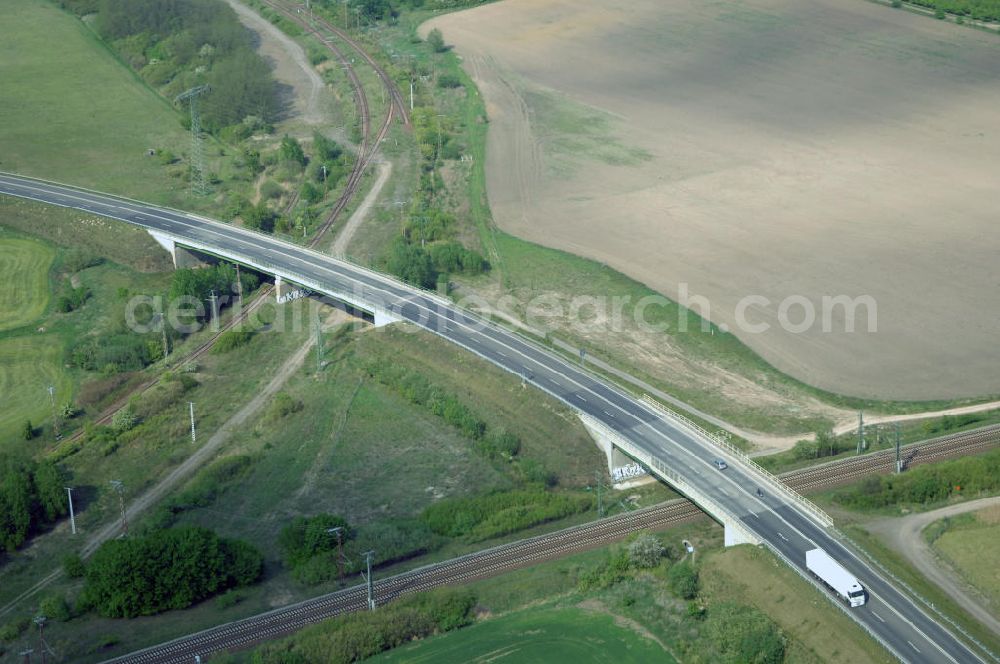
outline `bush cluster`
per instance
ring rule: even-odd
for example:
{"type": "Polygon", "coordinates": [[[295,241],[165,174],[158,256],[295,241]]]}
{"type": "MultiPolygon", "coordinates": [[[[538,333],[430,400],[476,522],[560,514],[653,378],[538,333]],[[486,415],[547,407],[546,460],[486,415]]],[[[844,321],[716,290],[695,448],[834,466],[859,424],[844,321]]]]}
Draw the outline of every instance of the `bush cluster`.
{"type": "Polygon", "coordinates": [[[478,496],[445,498],[427,507],[421,517],[435,534],[451,537],[464,537],[470,541],[475,542],[505,535],[546,522],[562,518],[591,509],[593,502],[590,495],[549,492],[541,489],[528,489],[492,493],[478,496]]]}
{"type": "Polygon", "coordinates": [[[840,504],[855,508],[869,509],[901,504],[924,504],[942,501],[956,494],[969,495],[997,491],[1000,487],[1000,451],[994,451],[984,455],[954,460],[931,465],[918,466],[902,474],[867,478],[857,487],[836,493],[834,498],[840,504]]]}
{"type": "Polygon", "coordinates": [[[415,639],[446,632],[465,626],[472,622],[475,597],[469,590],[458,588],[443,588],[404,597],[374,611],[356,613],[334,619],[309,627],[287,640],[266,645],[255,651],[250,660],[255,664],[270,662],[295,662],[325,664],[345,664],[360,661],[415,639]]]}
{"type": "Polygon", "coordinates": [[[253,332],[248,327],[240,326],[233,329],[223,332],[216,341],[212,348],[212,354],[218,354],[226,353],[249,344],[253,337],[253,332]]]}
{"type": "Polygon", "coordinates": [[[943,18],[945,13],[949,13],[983,21],[1000,21],[1000,0],[907,0],[915,4],[936,10],[938,18],[943,18]]]}
{"type": "Polygon", "coordinates": [[[243,541],[220,538],[210,530],[198,527],[179,527],[153,532],[147,535],[107,541],[95,553],[86,567],[85,584],[81,598],[83,606],[95,608],[102,616],[130,618],[141,615],[151,615],[167,610],[185,608],[220,591],[253,583],[261,576],[263,565],[262,555],[252,546],[243,541]]]}
{"type": "Polygon", "coordinates": [[[51,462],[38,462],[12,454],[1,454],[0,459],[0,543],[6,551],[12,552],[25,541],[27,537],[43,525],[54,521],[67,513],[68,506],[63,473],[51,462]]]}

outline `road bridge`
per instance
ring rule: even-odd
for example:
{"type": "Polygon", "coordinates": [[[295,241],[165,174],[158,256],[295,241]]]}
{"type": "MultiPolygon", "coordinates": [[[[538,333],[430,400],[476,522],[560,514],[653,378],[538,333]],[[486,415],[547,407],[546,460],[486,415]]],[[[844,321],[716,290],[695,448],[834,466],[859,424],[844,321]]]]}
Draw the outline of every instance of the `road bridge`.
{"type": "Polygon", "coordinates": [[[691,426],[683,424],[643,399],[630,395],[544,347],[457,307],[448,299],[408,286],[393,278],[269,236],[261,235],[195,215],[105,194],[9,174],[0,174],[0,193],[118,219],[164,235],[179,243],[260,269],[382,317],[381,321],[403,320],[438,335],[512,373],[572,408],[621,448],[700,505],[727,527],[729,542],[752,541],[766,545],[794,569],[815,584],[805,568],[805,551],[820,547],[855,575],[870,593],[867,605],[851,609],[836,604],[902,661],[915,663],[984,662],[983,658],[918,606],[916,602],[867,564],[817,513],[785,490],[767,487],[762,497],[757,492],[767,478],[691,426]],[[712,462],[721,455],[729,456],[729,468],[720,472],[712,462]]]}

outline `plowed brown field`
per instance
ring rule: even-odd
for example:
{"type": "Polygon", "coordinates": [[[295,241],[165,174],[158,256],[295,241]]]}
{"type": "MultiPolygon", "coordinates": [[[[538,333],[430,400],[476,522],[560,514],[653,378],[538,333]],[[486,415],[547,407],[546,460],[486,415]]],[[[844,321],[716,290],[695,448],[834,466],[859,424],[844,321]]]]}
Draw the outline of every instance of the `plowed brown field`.
{"type": "MultiPolygon", "coordinates": [[[[710,301],[712,321],[725,325],[775,366],[816,386],[859,396],[914,399],[961,397],[1000,392],[1000,150],[1000,37],[856,0],[750,0],[726,2],[695,0],[507,0],[430,21],[456,49],[483,92],[490,118],[487,176],[491,207],[498,226],[525,239],[597,259],[676,299],[681,284],[710,301]],[[877,332],[868,332],[863,309],[854,333],[845,333],[843,316],[832,316],[830,333],[822,330],[822,296],[872,296],[877,302],[877,332]],[[819,319],[806,333],[789,333],[778,324],[778,304],[790,296],[803,296],[814,304],[819,319]],[[747,319],[772,325],[766,333],[737,329],[736,306],[747,295],[764,295],[772,303],[747,309],[747,319]]],[[[792,306],[789,319],[799,323],[803,309],[792,306]]]]}

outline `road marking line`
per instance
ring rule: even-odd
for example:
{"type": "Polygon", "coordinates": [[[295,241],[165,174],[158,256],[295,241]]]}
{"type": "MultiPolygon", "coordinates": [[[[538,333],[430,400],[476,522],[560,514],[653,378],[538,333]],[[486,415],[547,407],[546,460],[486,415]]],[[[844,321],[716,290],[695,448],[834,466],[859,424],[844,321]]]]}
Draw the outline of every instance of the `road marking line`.
{"type": "Polygon", "coordinates": [[[874,611],[871,611],[872,615],[882,622],[885,623],[885,620],[878,614],[874,611]]]}
{"type": "Polygon", "coordinates": [[[758,519],[760,518],[758,514],[758,513],[753,512],[750,514],[752,514],[754,518],[758,519]]]}
{"type": "Polygon", "coordinates": [[[778,531],[778,536],[783,540],[787,542],[789,541],[788,539],[783,533],[779,532],[778,531]]]}
{"type": "Polygon", "coordinates": [[[921,652],[911,641],[907,640],[907,642],[910,646],[912,648],[917,652],[919,653],[921,652]]]}

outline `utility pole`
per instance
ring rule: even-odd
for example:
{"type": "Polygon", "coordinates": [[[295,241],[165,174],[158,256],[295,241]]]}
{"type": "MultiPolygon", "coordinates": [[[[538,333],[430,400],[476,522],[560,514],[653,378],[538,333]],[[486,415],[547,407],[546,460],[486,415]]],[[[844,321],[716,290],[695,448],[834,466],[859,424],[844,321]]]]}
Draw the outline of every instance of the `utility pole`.
{"type": "Polygon", "coordinates": [[[364,553],[367,569],[367,575],[362,573],[367,586],[367,593],[369,610],[375,610],[375,601],[373,591],[373,580],[371,568],[372,557],[375,551],[368,551],[364,553]]]}
{"type": "Polygon", "coordinates": [[[203,143],[201,134],[200,115],[197,101],[199,96],[208,92],[212,89],[206,85],[202,85],[190,89],[182,93],[175,98],[175,102],[189,101],[191,120],[191,154],[190,158],[191,176],[191,192],[196,195],[205,195],[209,192],[206,184],[203,151],[203,143]]]}
{"type": "Polygon", "coordinates": [[[189,402],[190,423],[191,429],[191,434],[192,444],[196,444],[196,430],[195,425],[194,406],[194,402],[189,402]]]}
{"type": "Polygon", "coordinates": [[[34,617],[33,622],[38,626],[39,634],[39,649],[41,653],[41,658],[42,664],[45,664],[46,660],[46,650],[47,646],[44,641],[43,632],[44,625],[47,619],[46,616],[40,614],[34,617]]]}
{"type": "Polygon", "coordinates": [[[327,529],[327,533],[336,534],[338,547],[337,565],[338,569],[338,580],[343,580],[343,561],[344,563],[343,548],[342,527],[336,527],[327,529]]]}
{"type": "Polygon", "coordinates": [[[169,353],[169,349],[166,330],[164,314],[161,312],[157,314],[159,320],[163,350],[164,361],[166,364],[167,357],[169,353]]]}
{"type": "Polygon", "coordinates": [[[119,500],[122,523],[123,535],[128,536],[128,526],[124,498],[124,486],[122,481],[118,480],[112,480],[110,483],[118,494],[119,500]]]}
{"type": "Polygon", "coordinates": [[[858,441],[857,448],[857,453],[858,455],[862,454],[865,445],[864,436],[864,430],[863,411],[859,411],[858,441]]]}
{"type": "Polygon", "coordinates": [[[73,535],[77,534],[74,510],[72,498],[72,487],[65,487],[68,495],[68,500],[69,512],[71,520],[71,529],[73,535]]]}
{"type": "Polygon", "coordinates": [[[48,391],[50,398],[53,422],[53,432],[55,440],[61,440],[61,435],[59,429],[59,423],[54,396],[55,390],[55,386],[49,386],[48,391]]]}
{"type": "Polygon", "coordinates": [[[602,472],[599,470],[595,472],[596,486],[598,505],[599,518],[603,518],[605,514],[603,502],[602,488],[602,477],[601,479],[602,472]]]}
{"type": "Polygon", "coordinates": [[[210,318],[213,330],[218,330],[218,317],[216,304],[217,298],[214,289],[210,290],[211,314],[210,318]]]}
{"type": "Polygon", "coordinates": [[[318,315],[314,322],[314,326],[316,339],[315,343],[316,349],[316,370],[317,374],[321,371],[322,349],[322,333],[318,315]]]}
{"type": "Polygon", "coordinates": [[[902,465],[900,441],[900,426],[899,422],[895,422],[895,438],[896,460],[896,473],[898,474],[902,472],[902,465]]]}
{"type": "Polygon", "coordinates": [[[30,664],[31,660],[31,656],[34,650],[30,648],[19,652],[19,654],[23,659],[24,664],[30,664]]]}
{"type": "Polygon", "coordinates": [[[242,289],[242,284],[240,274],[240,266],[238,262],[236,265],[236,286],[238,299],[241,306],[243,302],[242,297],[243,296],[242,289]]]}

